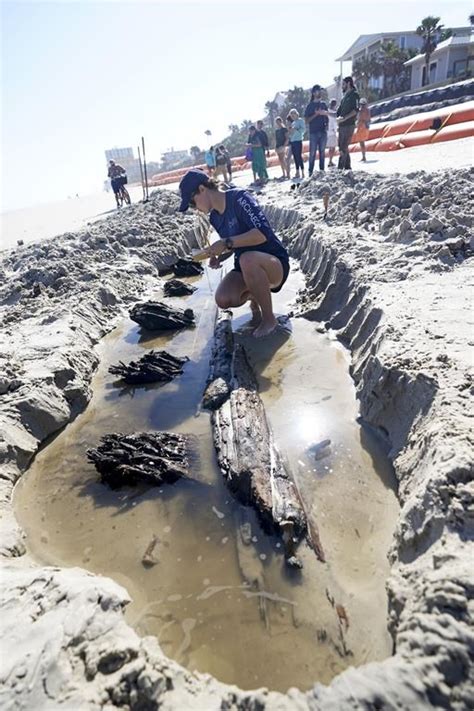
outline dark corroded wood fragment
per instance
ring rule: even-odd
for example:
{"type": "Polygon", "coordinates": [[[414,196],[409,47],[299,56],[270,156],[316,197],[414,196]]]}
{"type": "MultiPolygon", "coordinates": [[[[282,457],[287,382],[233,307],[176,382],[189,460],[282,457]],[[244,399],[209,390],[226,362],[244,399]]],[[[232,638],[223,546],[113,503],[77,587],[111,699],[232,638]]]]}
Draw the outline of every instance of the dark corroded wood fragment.
{"type": "Polygon", "coordinates": [[[176,277],[197,276],[201,275],[204,271],[203,267],[199,262],[195,262],[191,259],[187,258],[180,258],[172,267],[173,272],[176,277]]]}
{"type": "Polygon", "coordinates": [[[188,474],[189,462],[189,438],[181,434],[161,432],[126,434],[117,433],[104,435],[98,447],[87,451],[87,457],[95,466],[101,477],[101,482],[109,484],[112,488],[144,482],[154,485],[160,485],[164,483],[171,483],[188,474]]]}
{"type": "Polygon", "coordinates": [[[215,409],[212,416],[214,440],[219,465],[229,488],[243,504],[253,506],[257,511],[262,524],[267,531],[279,533],[283,539],[285,554],[288,565],[298,568],[302,565],[296,554],[296,547],[303,538],[310,537],[305,512],[296,486],[274,442],[273,437],[258,390],[255,375],[247,359],[244,348],[239,344],[234,346],[229,317],[223,316],[217,324],[210,379],[206,392],[220,379],[228,385],[228,395],[215,409]]]}
{"type": "Polygon", "coordinates": [[[173,308],[162,302],[149,301],[136,304],[129,312],[130,318],[145,329],[151,331],[180,329],[194,325],[194,313],[191,308],[184,310],[173,308]]]}
{"type": "Polygon", "coordinates": [[[214,339],[209,375],[207,385],[203,397],[203,407],[210,410],[214,410],[219,407],[228,397],[231,389],[232,363],[233,352],[232,315],[231,311],[220,311],[218,317],[215,328],[214,339]]]}
{"type": "Polygon", "coordinates": [[[181,358],[172,355],[164,351],[157,351],[151,350],[143,356],[138,361],[132,361],[127,364],[120,362],[109,367],[109,373],[120,376],[123,381],[128,384],[140,384],[156,382],[167,382],[183,372],[183,367],[189,358],[181,358]]]}
{"type": "Polygon", "coordinates": [[[171,279],[166,281],[164,285],[164,295],[168,297],[176,297],[188,295],[192,294],[197,288],[178,279],[171,279]]]}

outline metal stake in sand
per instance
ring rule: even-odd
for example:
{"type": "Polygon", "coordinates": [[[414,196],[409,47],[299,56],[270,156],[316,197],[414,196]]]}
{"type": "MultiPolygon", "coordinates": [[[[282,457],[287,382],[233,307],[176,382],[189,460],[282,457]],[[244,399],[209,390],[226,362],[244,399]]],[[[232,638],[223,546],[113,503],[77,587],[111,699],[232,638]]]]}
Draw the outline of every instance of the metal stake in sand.
{"type": "Polygon", "coordinates": [[[141,179],[142,188],[143,196],[144,203],[146,198],[145,193],[145,188],[143,170],[142,162],[141,157],[140,146],[137,147],[138,152],[138,156],[140,169],[141,179]]]}
{"type": "Polygon", "coordinates": [[[147,168],[146,164],[145,143],[143,135],[141,139],[142,143],[143,159],[144,175],[145,181],[146,197],[146,201],[148,201],[149,197],[148,185],[147,168]]]}
{"type": "Polygon", "coordinates": [[[329,205],[329,194],[330,193],[326,192],[323,195],[323,201],[324,211],[323,220],[327,220],[328,211],[329,205]]]}

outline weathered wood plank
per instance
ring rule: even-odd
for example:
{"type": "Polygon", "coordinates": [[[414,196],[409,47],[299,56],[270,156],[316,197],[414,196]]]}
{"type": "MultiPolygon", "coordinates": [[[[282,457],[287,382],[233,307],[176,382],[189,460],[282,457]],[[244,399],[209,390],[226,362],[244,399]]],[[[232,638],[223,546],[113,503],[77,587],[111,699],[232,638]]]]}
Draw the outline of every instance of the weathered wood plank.
{"type": "MultiPolygon", "coordinates": [[[[254,507],[265,530],[279,533],[282,537],[287,561],[291,566],[302,567],[296,555],[296,547],[303,538],[311,539],[313,530],[309,531],[305,511],[296,486],[275,444],[260,395],[255,375],[249,363],[242,345],[234,345],[230,316],[224,312],[217,321],[209,382],[204,396],[209,400],[209,390],[219,381],[226,385],[219,403],[213,408],[212,421],[214,441],[218,462],[228,487],[243,504],[254,507]]],[[[325,557],[317,535],[317,542],[309,541],[320,559],[325,557]]]]}
{"type": "Polygon", "coordinates": [[[231,389],[233,346],[232,321],[232,313],[229,311],[219,311],[215,327],[213,348],[210,363],[210,368],[209,375],[205,391],[203,397],[203,407],[210,410],[214,410],[220,406],[228,397],[231,389]]]}

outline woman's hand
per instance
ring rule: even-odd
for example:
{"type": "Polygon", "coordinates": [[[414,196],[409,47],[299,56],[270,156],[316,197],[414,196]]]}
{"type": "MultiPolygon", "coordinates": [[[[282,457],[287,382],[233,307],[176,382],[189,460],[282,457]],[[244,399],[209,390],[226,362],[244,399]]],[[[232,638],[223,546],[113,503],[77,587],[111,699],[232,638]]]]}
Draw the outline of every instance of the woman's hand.
{"type": "Polygon", "coordinates": [[[219,257],[226,249],[224,240],[218,240],[210,245],[207,249],[207,251],[210,257],[219,257]]]}
{"type": "Polygon", "coordinates": [[[213,256],[210,258],[209,265],[212,269],[218,269],[221,265],[221,263],[218,257],[214,256],[213,256]]]}

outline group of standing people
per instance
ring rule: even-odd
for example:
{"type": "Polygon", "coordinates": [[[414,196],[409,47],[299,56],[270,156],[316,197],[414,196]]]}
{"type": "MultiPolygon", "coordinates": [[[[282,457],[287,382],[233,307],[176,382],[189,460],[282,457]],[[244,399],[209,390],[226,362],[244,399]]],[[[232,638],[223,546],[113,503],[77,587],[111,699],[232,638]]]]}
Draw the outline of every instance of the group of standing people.
{"type": "Polygon", "coordinates": [[[205,160],[209,177],[217,177],[221,174],[225,183],[232,180],[232,164],[230,155],[224,145],[221,145],[216,147],[212,146],[205,152],[205,160]]]}
{"type": "MultiPolygon", "coordinates": [[[[329,158],[328,166],[335,166],[334,157],[337,146],[339,150],[338,169],[351,169],[349,146],[354,134],[361,147],[362,161],[366,160],[365,142],[369,136],[370,114],[367,99],[359,97],[351,76],[343,79],[343,97],[338,107],[337,99],[332,99],[328,106],[322,98],[322,87],[316,84],[312,87],[310,100],[302,118],[296,108],[291,109],[285,120],[279,116],[275,119],[275,149],[282,172],[281,179],[289,179],[292,159],[295,165],[295,179],[304,178],[303,142],[307,130],[309,134],[309,156],[308,175],[312,176],[317,156],[320,170],[325,170],[325,153],[327,147],[329,158]]],[[[269,143],[267,134],[263,129],[263,122],[259,121],[256,126],[250,126],[247,147],[248,151],[247,156],[252,162],[254,181],[262,183],[268,180],[266,158],[269,154],[269,143]]]]}
{"type": "MultiPolygon", "coordinates": [[[[338,169],[351,169],[349,146],[354,140],[360,143],[362,155],[362,161],[366,161],[366,151],[365,142],[369,137],[370,115],[367,99],[358,96],[352,77],[348,76],[343,79],[342,85],[343,95],[339,105],[336,99],[332,99],[328,105],[322,98],[322,87],[316,83],[312,88],[310,100],[302,118],[295,107],[290,110],[285,120],[279,115],[275,120],[275,149],[282,172],[281,180],[290,179],[291,163],[294,162],[296,179],[304,178],[303,142],[307,131],[309,135],[309,154],[308,175],[312,176],[317,158],[320,171],[324,171],[326,151],[328,149],[329,167],[335,166],[334,159],[337,146],[339,150],[338,169]]],[[[254,183],[262,185],[268,181],[267,158],[270,154],[269,138],[262,121],[258,121],[255,125],[250,126],[246,147],[246,159],[251,161],[254,183]]],[[[225,182],[232,180],[232,167],[230,155],[224,145],[216,147],[211,146],[204,154],[209,177],[222,176],[225,182]]]]}
{"type": "Polygon", "coordinates": [[[309,132],[309,157],[308,174],[312,175],[317,154],[319,161],[319,169],[323,171],[325,167],[325,152],[328,147],[329,166],[334,166],[334,158],[336,145],[339,151],[338,169],[351,169],[349,146],[354,139],[361,143],[362,161],[366,160],[365,142],[369,136],[370,114],[367,99],[358,96],[352,77],[344,77],[342,84],[343,96],[338,107],[336,99],[332,99],[328,107],[322,99],[322,89],[320,85],[314,85],[311,92],[311,99],[305,110],[305,119],[307,123],[309,132]]]}

